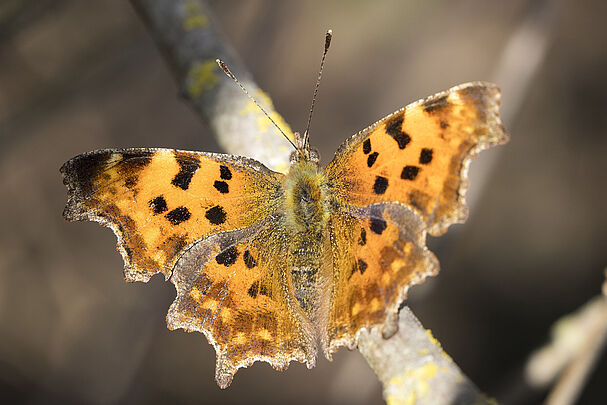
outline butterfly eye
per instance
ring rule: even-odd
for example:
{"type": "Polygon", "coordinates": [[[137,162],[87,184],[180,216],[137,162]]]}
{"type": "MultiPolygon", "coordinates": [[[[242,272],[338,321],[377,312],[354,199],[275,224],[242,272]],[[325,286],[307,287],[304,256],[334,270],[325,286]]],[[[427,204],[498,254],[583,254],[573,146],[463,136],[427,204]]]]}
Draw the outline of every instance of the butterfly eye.
{"type": "Polygon", "coordinates": [[[309,154],[310,152],[310,161],[317,163],[319,162],[320,158],[319,152],[318,151],[314,149],[310,149],[309,154]]]}
{"type": "Polygon", "coordinates": [[[297,162],[298,158],[298,151],[295,151],[290,154],[290,156],[289,161],[291,165],[292,165],[297,162]]]}

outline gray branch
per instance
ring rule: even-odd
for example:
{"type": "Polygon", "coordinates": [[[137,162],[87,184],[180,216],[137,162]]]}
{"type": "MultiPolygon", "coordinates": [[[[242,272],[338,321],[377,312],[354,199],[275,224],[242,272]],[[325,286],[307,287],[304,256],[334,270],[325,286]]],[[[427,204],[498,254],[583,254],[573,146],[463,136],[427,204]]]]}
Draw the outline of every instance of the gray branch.
{"type": "Polygon", "coordinates": [[[235,75],[285,132],[292,136],[292,131],[275,110],[269,97],[265,95],[253,81],[251,76],[219,31],[211,12],[204,1],[184,0],[131,0],[134,6],[145,22],[172,69],[182,94],[211,128],[219,144],[227,153],[250,157],[260,161],[273,170],[284,171],[288,168],[289,157],[292,149],[288,142],[259,110],[221,70],[215,61],[218,58],[224,61],[235,75]]]}

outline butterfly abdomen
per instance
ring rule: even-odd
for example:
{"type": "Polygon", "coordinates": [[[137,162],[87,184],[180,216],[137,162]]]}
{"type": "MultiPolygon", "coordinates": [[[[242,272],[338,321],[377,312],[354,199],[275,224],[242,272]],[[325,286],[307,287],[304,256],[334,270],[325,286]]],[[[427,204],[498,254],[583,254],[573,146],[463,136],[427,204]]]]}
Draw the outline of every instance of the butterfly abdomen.
{"type": "Polygon", "coordinates": [[[290,245],[289,264],[290,273],[295,297],[309,319],[313,318],[318,300],[319,290],[320,285],[319,278],[320,276],[319,271],[321,267],[319,250],[323,247],[321,246],[322,235],[311,235],[307,233],[299,233],[292,236],[292,241],[290,245]]]}

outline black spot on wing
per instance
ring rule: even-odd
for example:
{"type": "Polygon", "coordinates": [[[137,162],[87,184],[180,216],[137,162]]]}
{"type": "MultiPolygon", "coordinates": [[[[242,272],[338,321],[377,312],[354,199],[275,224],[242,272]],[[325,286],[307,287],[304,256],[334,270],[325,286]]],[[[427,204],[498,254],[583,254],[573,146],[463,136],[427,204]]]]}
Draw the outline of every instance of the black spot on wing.
{"type": "Polygon", "coordinates": [[[189,210],[185,207],[178,207],[171,211],[166,214],[166,218],[174,225],[178,225],[183,222],[188,220],[191,216],[191,214],[189,210]]]}
{"type": "Polygon", "coordinates": [[[387,225],[386,221],[380,218],[371,218],[370,223],[370,227],[371,231],[377,234],[382,234],[385,229],[386,229],[387,225]]]}
{"type": "Polygon", "coordinates": [[[124,184],[125,187],[132,191],[134,190],[138,182],[138,177],[133,175],[131,175],[125,179],[124,184]]]}
{"type": "Polygon", "coordinates": [[[224,180],[229,180],[232,178],[232,174],[229,168],[230,167],[228,167],[224,165],[220,165],[220,178],[224,180]]]}
{"type": "Polygon", "coordinates": [[[163,196],[159,196],[149,201],[149,205],[151,208],[154,214],[160,214],[167,211],[168,210],[166,201],[163,196]]]}
{"type": "Polygon", "coordinates": [[[247,291],[249,296],[254,299],[257,297],[259,290],[259,286],[258,282],[254,282],[247,291]]]}
{"type": "Polygon", "coordinates": [[[243,258],[246,266],[250,269],[256,266],[257,265],[256,261],[250,253],[249,250],[246,250],[243,255],[243,258]]]}
{"type": "Polygon", "coordinates": [[[409,194],[408,199],[409,204],[423,213],[425,212],[425,208],[430,204],[430,196],[422,192],[418,191],[414,191],[409,194]]]}
{"type": "Polygon", "coordinates": [[[363,228],[361,228],[361,231],[360,236],[358,242],[359,245],[364,246],[366,243],[367,239],[366,234],[366,230],[363,228]]]}
{"type": "Polygon", "coordinates": [[[110,157],[113,153],[110,151],[103,151],[90,154],[80,155],[67,162],[62,166],[61,171],[64,175],[64,185],[72,184],[77,185],[77,188],[88,194],[91,188],[93,180],[101,173],[110,157]]]}
{"type": "Polygon", "coordinates": [[[386,132],[392,136],[401,132],[402,132],[402,126],[404,119],[404,112],[400,112],[393,117],[387,122],[386,121],[386,126],[385,128],[386,132]]]}
{"type": "Polygon", "coordinates": [[[226,213],[222,207],[217,205],[217,206],[212,207],[206,211],[205,216],[209,221],[210,222],[215,225],[219,225],[225,222],[226,217],[226,213]]]}
{"type": "Polygon", "coordinates": [[[180,167],[180,170],[175,176],[171,182],[174,186],[178,187],[184,190],[187,190],[193,176],[200,166],[200,162],[197,160],[189,158],[180,158],[176,156],[176,160],[180,167]]]}
{"type": "Polygon", "coordinates": [[[434,113],[446,108],[450,106],[451,105],[448,100],[448,95],[445,95],[440,97],[426,102],[423,106],[425,112],[430,113],[434,113]]]}
{"type": "Polygon", "coordinates": [[[353,277],[351,276],[358,271],[359,271],[361,275],[364,274],[365,271],[368,267],[367,263],[363,260],[361,259],[357,259],[357,261],[352,264],[351,272],[349,277],[353,277]]]}
{"type": "Polygon", "coordinates": [[[235,246],[231,246],[217,255],[216,258],[217,263],[225,266],[226,267],[233,265],[236,261],[238,257],[239,253],[235,246]]]}
{"type": "Polygon", "coordinates": [[[413,166],[405,166],[402,171],[401,175],[401,179],[408,180],[414,180],[418,174],[419,170],[419,167],[413,166]]]}
{"type": "Polygon", "coordinates": [[[220,193],[224,194],[229,192],[229,187],[226,181],[215,181],[214,184],[214,186],[220,193]]]}
{"type": "Polygon", "coordinates": [[[369,138],[367,138],[363,143],[363,153],[365,154],[369,154],[371,151],[371,143],[369,138]]]}
{"type": "Polygon", "coordinates": [[[250,296],[255,299],[259,294],[264,295],[271,297],[272,295],[270,289],[269,289],[263,284],[259,281],[255,281],[250,287],[248,291],[249,296],[250,296]]]}
{"type": "Polygon", "coordinates": [[[388,186],[388,182],[387,178],[381,176],[377,176],[373,187],[375,194],[384,194],[388,186]]]}
{"type": "Polygon", "coordinates": [[[422,164],[427,164],[431,162],[433,157],[433,150],[428,148],[423,148],[421,151],[419,159],[419,163],[422,164]]]}
{"type": "Polygon", "coordinates": [[[122,160],[116,165],[120,174],[123,176],[128,176],[132,174],[141,170],[150,164],[153,156],[153,152],[145,151],[140,151],[128,152],[128,151],[123,153],[122,160]]]}
{"type": "Polygon", "coordinates": [[[364,260],[360,259],[358,259],[357,264],[358,270],[360,271],[361,275],[364,274],[364,273],[368,266],[366,262],[364,260]]]}
{"type": "Polygon", "coordinates": [[[385,130],[398,144],[399,149],[404,149],[411,140],[410,136],[402,130],[402,126],[404,119],[404,112],[401,112],[394,117],[389,120],[386,124],[385,130]]]}
{"type": "Polygon", "coordinates": [[[375,162],[376,161],[378,156],[378,152],[374,152],[368,155],[367,163],[368,167],[372,167],[375,162]]]}

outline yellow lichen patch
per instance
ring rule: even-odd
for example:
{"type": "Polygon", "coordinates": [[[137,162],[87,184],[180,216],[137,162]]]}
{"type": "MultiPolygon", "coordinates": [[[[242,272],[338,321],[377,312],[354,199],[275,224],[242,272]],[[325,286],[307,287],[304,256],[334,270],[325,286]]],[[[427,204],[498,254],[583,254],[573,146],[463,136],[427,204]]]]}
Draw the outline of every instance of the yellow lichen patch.
{"type": "Polygon", "coordinates": [[[189,293],[190,297],[194,300],[198,302],[200,301],[202,295],[200,291],[197,287],[192,287],[191,291],[189,293]]]}
{"type": "Polygon", "coordinates": [[[262,339],[267,340],[272,340],[272,336],[270,332],[266,329],[262,329],[258,332],[258,336],[262,339]]]}
{"type": "MultiPolygon", "coordinates": [[[[256,98],[261,105],[264,106],[270,117],[287,136],[292,140],[294,140],[294,136],[292,130],[281,115],[277,112],[274,109],[273,103],[268,95],[259,88],[256,93],[256,98]]],[[[251,101],[240,111],[240,115],[256,114],[258,115],[257,120],[257,126],[261,132],[266,132],[269,128],[273,126],[272,122],[260,112],[259,108],[251,101]]]]}
{"type": "Polygon", "coordinates": [[[420,396],[427,394],[429,386],[427,381],[437,375],[438,370],[438,366],[433,363],[428,363],[423,366],[417,369],[411,370],[407,370],[407,374],[409,378],[413,378],[417,385],[417,389],[416,390],[420,396]]]}
{"type": "Polygon", "coordinates": [[[188,72],[187,77],[187,92],[191,97],[196,98],[200,96],[204,92],[213,88],[219,81],[216,71],[219,67],[215,61],[216,60],[208,60],[204,62],[195,63],[188,72]]]}
{"type": "Polygon", "coordinates": [[[406,370],[406,372],[390,379],[387,390],[386,401],[389,405],[411,405],[416,403],[418,399],[424,396],[428,393],[429,387],[428,380],[436,376],[439,367],[433,363],[428,363],[416,369],[406,370]],[[402,386],[407,386],[407,397],[402,396],[402,386]]]}
{"type": "Polygon", "coordinates": [[[440,347],[440,343],[438,341],[433,335],[430,329],[426,329],[426,333],[428,337],[434,346],[435,345],[436,345],[440,347]]]}
{"type": "Polygon", "coordinates": [[[387,273],[383,273],[381,279],[382,284],[384,285],[388,285],[391,281],[391,276],[387,273]]]}
{"type": "Polygon", "coordinates": [[[208,17],[204,14],[202,9],[199,3],[195,1],[189,1],[185,3],[186,13],[186,17],[183,24],[183,28],[187,31],[190,31],[194,29],[207,27],[208,21],[208,17]]]}
{"type": "Polygon", "coordinates": [[[431,330],[427,329],[426,332],[426,333],[432,344],[436,346],[440,349],[442,356],[448,359],[452,359],[451,358],[447,353],[443,351],[439,341],[433,336],[431,330]]]}

